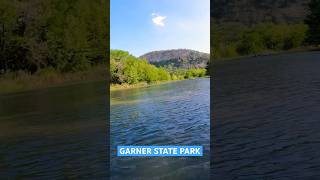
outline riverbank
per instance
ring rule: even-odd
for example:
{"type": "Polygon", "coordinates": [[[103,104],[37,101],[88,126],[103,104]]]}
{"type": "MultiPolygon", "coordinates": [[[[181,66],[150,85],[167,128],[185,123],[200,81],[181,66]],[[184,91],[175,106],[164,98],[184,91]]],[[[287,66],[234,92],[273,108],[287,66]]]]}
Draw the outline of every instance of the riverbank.
{"type": "MultiPolygon", "coordinates": [[[[120,84],[111,84],[110,87],[110,91],[124,90],[129,89],[141,88],[148,87],[152,86],[157,85],[163,84],[170,83],[178,81],[183,81],[181,80],[171,80],[167,81],[160,81],[152,83],[142,82],[135,84],[126,84],[128,83],[120,84]]],[[[187,79],[182,79],[185,80],[187,79]]]]}
{"type": "Polygon", "coordinates": [[[80,83],[96,81],[102,81],[106,79],[106,65],[100,65],[98,66],[92,67],[89,69],[84,71],[65,73],[58,72],[50,69],[44,70],[31,75],[31,74],[23,72],[16,72],[10,73],[0,76],[0,94],[14,93],[33,90],[46,88],[53,87],[62,86],[80,83]]]}
{"type": "Polygon", "coordinates": [[[242,56],[237,56],[228,58],[224,58],[214,59],[215,60],[211,62],[220,62],[228,60],[235,60],[239,59],[239,60],[247,58],[263,56],[270,56],[275,55],[286,54],[302,52],[319,51],[320,51],[320,47],[310,46],[304,46],[302,47],[296,48],[288,50],[282,51],[267,51],[255,54],[248,55],[242,56]]]}
{"type": "Polygon", "coordinates": [[[191,78],[175,80],[162,81],[158,81],[153,83],[142,82],[135,84],[126,84],[128,83],[120,84],[111,84],[110,87],[110,91],[124,90],[129,89],[141,88],[148,87],[156,85],[172,83],[174,82],[188,80],[192,79],[205,78],[210,78],[210,76],[205,76],[203,77],[191,78]]]}

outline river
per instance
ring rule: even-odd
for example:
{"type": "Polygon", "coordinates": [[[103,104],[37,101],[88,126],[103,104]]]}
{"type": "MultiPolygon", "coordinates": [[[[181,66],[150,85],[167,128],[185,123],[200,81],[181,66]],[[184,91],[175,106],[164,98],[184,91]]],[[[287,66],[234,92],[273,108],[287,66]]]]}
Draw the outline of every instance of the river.
{"type": "MultiPolygon", "coordinates": [[[[0,95],[0,179],[108,179],[108,161],[107,146],[109,138],[107,127],[107,98],[105,81],[95,83],[85,83],[18,93],[0,95]]],[[[110,129],[112,150],[118,145],[204,145],[204,157],[174,157],[130,158],[116,157],[112,153],[111,164],[111,173],[112,179],[149,179],[153,177],[172,179],[188,179],[192,178],[205,179],[209,177],[209,134],[210,130],[209,115],[209,98],[210,84],[208,78],[181,81],[135,89],[112,91],[110,122],[110,129]]]]}
{"type": "Polygon", "coordinates": [[[20,179],[24,180],[49,179],[105,179],[108,175],[108,169],[107,165],[108,157],[106,153],[107,145],[107,110],[106,82],[100,82],[98,83],[86,83],[61,87],[50,88],[26,92],[3,95],[0,96],[0,179],[20,179]]]}
{"type": "MultiPolygon", "coordinates": [[[[214,65],[213,83],[211,86],[213,94],[213,120],[211,124],[211,174],[214,179],[314,179],[320,177],[320,69],[320,52],[309,52],[307,53],[295,53],[227,61],[214,65]]],[[[10,94],[0,96],[0,179],[73,179],[106,179],[107,173],[107,124],[105,82],[83,84],[10,94]]],[[[204,145],[204,157],[158,157],[146,158],[116,157],[113,151],[111,158],[111,175],[113,179],[131,179],[135,177],[143,179],[154,177],[165,179],[208,179],[209,157],[209,90],[210,86],[209,79],[195,79],[175,82],[143,88],[115,91],[111,92],[111,113],[110,118],[111,151],[118,145],[204,145]]]]}
{"type": "Polygon", "coordinates": [[[111,92],[111,117],[110,121],[111,129],[111,141],[112,149],[115,150],[117,145],[200,145],[204,146],[204,157],[117,157],[113,151],[111,158],[111,175],[112,179],[149,179],[153,178],[160,179],[208,179],[210,166],[209,150],[210,144],[210,110],[209,106],[210,102],[210,80],[206,78],[199,79],[187,80],[158,85],[143,88],[115,91],[111,92]]]}
{"type": "Polygon", "coordinates": [[[213,142],[211,147],[212,179],[319,179],[320,175],[320,63],[320,52],[307,52],[305,53],[296,53],[232,60],[215,64],[213,77],[213,116],[211,136],[213,142]]]}

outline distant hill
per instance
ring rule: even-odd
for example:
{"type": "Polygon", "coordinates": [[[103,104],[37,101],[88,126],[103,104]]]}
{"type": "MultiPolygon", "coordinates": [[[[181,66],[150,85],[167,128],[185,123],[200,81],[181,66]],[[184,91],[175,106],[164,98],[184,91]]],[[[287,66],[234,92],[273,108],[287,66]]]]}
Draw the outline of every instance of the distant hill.
{"type": "Polygon", "coordinates": [[[215,18],[219,22],[236,22],[241,24],[250,25],[262,22],[285,23],[298,23],[302,22],[305,17],[307,13],[308,4],[311,0],[214,0],[211,7],[211,16],[215,18]]]}
{"type": "Polygon", "coordinates": [[[208,53],[203,53],[198,51],[186,49],[176,49],[172,50],[169,50],[155,51],[147,53],[141,56],[140,57],[140,58],[147,59],[150,63],[155,65],[159,67],[162,66],[172,65],[174,67],[187,69],[194,68],[205,68],[207,63],[208,62],[210,57],[208,53]]]}

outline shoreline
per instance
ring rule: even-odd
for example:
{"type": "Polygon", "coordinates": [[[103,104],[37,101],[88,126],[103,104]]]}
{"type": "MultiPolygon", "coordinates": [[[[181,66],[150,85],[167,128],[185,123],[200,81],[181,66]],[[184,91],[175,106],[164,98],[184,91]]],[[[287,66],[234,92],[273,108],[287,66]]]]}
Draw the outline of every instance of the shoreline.
{"type": "Polygon", "coordinates": [[[110,91],[116,91],[132,89],[142,88],[149,87],[157,85],[165,84],[170,83],[186,80],[189,80],[187,79],[183,79],[181,80],[177,80],[161,81],[153,83],[142,82],[135,84],[126,84],[128,83],[122,84],[110,84],[110,91]]]}
{"type": "Polygon", "coordinates": [[[200,77],[184,79],[177,80],[161,81],[153,83],[148,84],[147,82],[143,82],[135,84],[129,85],[131,84],[122,84],[124,85],[116,84],[110,84],[110,91],[115,91],[124,90],[133,89],[149,87],[157,85],[167,84],[182,81],[195,79],[210,78],[210,76],[203,76],[205,77],[200,77]]]}
{"type": "Polygon", "coordinates": [[[49,88],[66,86],[84,83],[97,82],[102,81],[106,81],[106,66],[102,65],[100,66],[92,67],[85,71],[76,72],[70,73],[50,72],[47,74],[41,75],[43,74],[36,74],[32,75],[25,73],[19,74],[5,75],[0,78],[0,96],[16,93],[20,93],[49,88]]]}
{"type": "Polygon", "coordinates": [[[214,59],[213,57],[213,62],[215,63],[227,61],[232,60],[239,60],[248,58],[261,57],[277,55],[286,54],[296,53],[303,52],[307,52],[320,51],[320,47],[310,46],[303,46],[305,47],[301,47],[293,49],[281,51],[268,51],[255,54],[249,55],[239,56],[227,58],[214,59]]]}

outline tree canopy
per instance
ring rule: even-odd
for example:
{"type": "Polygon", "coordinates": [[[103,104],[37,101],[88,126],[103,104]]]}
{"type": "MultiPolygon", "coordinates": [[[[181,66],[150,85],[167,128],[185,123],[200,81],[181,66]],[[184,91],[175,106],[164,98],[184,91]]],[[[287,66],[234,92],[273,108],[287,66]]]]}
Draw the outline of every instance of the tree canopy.
{"type": "Polygon", "coordinates": [[[308,42],[315,45],[319,45],[320,43],[320,0],[311,0],[311,2],[309,4],[309,11],[310,11],[307,17],[306,18],[305,23],[308,25],[309,29],[307,33],[307,42],[308,42]]]}
{"type": "Polygon", "coordinates": [[[106,56],[108,32],[107,25],[107,2],[103,0],[92,0],[89,4],[87,0],[74,0],[70,1],[60,0],[32,0],[27,1],[11,0],[0,0],[0,72],[3,73],[22,70],[32,73],[48,67],[64,72],[83,70],[93,65],[106,62],[106,56]]]}
{"type": "Polygon", "coordinates": [[[165,67],[157,67],[151,64],[146,60],[137,58],[129,54],[130,53],[125,51],[119,50],[110,50],[110,65],[111,79],[111,83],[116,84],[120,84],[124,83],[131,84],[135,84],[141,82],[153,83],[154,82],[161,81],[176,80],[195,77],[204,77],[206,74],[206,69],[178,69],[171,66],[165,67]]]}
{"type": "Polygon", "coordinates": [[[219,27],[214,23],[211,32],[213,40],[213,54],[214,58],[225,58],[246,55],[256,54],[264,52],[273,51],[278,51],[287,50],[299,47],[303,45],[305,41],[306,34],[308,27],[304,24],[284,24],[264,23],[260,23],[262,24],[257,24],[250,27],[245,26],[236,24],[221,24],[219,27]]]}

